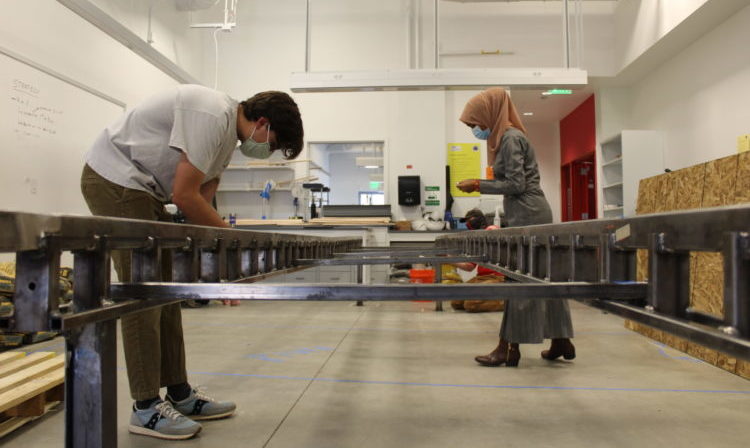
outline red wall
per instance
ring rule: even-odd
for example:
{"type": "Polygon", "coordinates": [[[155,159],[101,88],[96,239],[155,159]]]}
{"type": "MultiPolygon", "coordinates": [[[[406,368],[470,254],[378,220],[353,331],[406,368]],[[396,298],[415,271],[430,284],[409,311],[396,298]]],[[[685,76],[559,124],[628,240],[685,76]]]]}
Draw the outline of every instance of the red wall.
{"type": "Polygon", "coordinates": [[[595,153],[596,142],[595,121],[595,105],[594,96],[593,94],[567,116],[560,121],[561,164],[562,166],[595,153]]]}
{"type": "Polygon", "coordinates": [[[573,111],[560,121],[561,175],[561,191],[562,221],[575,221],[583,219],[593,219],[597,217],[596,177],[596,169],[587,170],[585,175],[581,170],[586,166],[596,167],[596,157],[595,106],[594,95],[591,95],[573,111]]]}

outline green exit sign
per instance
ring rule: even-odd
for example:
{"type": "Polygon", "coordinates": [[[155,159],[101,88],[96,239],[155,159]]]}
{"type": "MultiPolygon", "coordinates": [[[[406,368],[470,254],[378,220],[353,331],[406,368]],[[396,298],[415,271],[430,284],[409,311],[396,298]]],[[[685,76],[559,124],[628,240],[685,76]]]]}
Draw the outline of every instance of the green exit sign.
{"type": "Polygon", "coordinates": [[[380,186],[380,182],[372,181],[369,184],[370,190],[379,190],[380,186]]]}
{"type": "Polygon", "coordinates": [[[543,95],[569,95],[573,93],[572,90],[568,89],[551,89],[543,93],[543,95]]]}

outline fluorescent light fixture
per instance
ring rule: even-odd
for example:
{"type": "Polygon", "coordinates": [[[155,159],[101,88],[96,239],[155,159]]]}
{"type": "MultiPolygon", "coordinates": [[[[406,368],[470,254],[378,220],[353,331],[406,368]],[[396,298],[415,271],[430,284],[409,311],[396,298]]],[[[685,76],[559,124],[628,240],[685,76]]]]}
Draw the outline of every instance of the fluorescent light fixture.
{"type": "Polygon", "coordinates": [[[524,111],[523,116],[532,116],[535,114],[532,112],[525,112],[524,111]]]}
{"type": "Polygon", "coordinates": [[[362,156],[355,158],[355,162],[356,166],[360,167],[371,168],[379,168],[383,166],[383,157],[372,157],[362,156]]]}
{"type": "Polygon", "coordinates": [[[373,91],[410,90],[475,90],[498,86],[541,89],[564,90],[587,86],[587,71],[575,68],[489,68],[485,69],[420,69],[322,72],[295,72],[291,74],[290,87],[293,92],[373,91]]]}
{"type": "Polygon", "coordinates": [[[371,169],[376,169],[380,168],[380,166],[374,165],[366,165],[368,166],[364,166],[364,168],[371,169]]]}

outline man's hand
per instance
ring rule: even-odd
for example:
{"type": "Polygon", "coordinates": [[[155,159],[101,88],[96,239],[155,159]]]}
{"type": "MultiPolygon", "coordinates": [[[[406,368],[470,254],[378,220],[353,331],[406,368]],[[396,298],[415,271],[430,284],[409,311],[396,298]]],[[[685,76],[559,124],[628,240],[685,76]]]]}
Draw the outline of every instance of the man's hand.
{"type": "Polygon", "coordinates": [[[230,227],[220,217],[207,200],[208,196],[212,198],[218,184],[218,180],[207,182],[203,188],[205,175],[192,164],[183,153],[176,169],[172,195],[172,201],[184,214],[190,224],[218,227],[230,227]]]}
{"type": "Polygon", "coordinates": [[[479,190],[479,179],[467,179],[459,182],[456,185],[458,189],[466,193],[471,193],[479,190]]]}

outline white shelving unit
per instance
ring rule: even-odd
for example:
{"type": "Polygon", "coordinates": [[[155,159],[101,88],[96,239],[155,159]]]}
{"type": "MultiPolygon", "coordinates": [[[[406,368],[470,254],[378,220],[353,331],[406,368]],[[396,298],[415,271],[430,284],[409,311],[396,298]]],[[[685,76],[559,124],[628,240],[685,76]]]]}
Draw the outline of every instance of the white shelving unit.
{"type": "Polygon", "coordinates": [[[634,216],[638,190],[639,181],[644,178],[654,176],[664,171],[664,159],[663,154],[664,140],[662,132],[647,130],[623,130],[618,134],[604,140],[600,144],[601,175],[600,180],[601,189],[602,217],[607,218],[634,216]]]}
{"type": "MultiPolygon", "coordinates": [[[[286,219],[294,214],[292,188],[295,179],[303,179],[322,174],[329,175],[328,171],[313,160],[305,159],[285,160],[275,155],[264,161],[249,159],[236,150],[229,164],[222,175],[216,197],[219,214],[226,217],[231,213],[236,214],[238,218],[260,219],[262,215],[262,199],[259,195],[268,180],[274,180],[277,185],[271,192],[269,219],[286,219]]],[[[311,182],[317,182],[317,180],[305,180],[311,182]]],[[[305,205],[300,202],[300,208],[305,205]]]]}
{"type": "Polygon", "coordinates": [[[225,217],[232,213],[241,219],[246,218],[260,219],[263,212],[263,201],[260,194],[268,180],[273,180],[278,185],[271,192],[269,219],[276,219],[287,218],[293,214],[291,187],[295,177],[295,169],[285,164],[270,162],[261,164],[256,163],[249,165],[253,160],[243,156],[239,151],[235,151],[232,159],[222,175],[216,197],[219,214],[225,217]]]}

